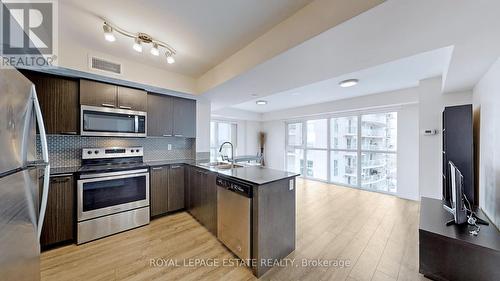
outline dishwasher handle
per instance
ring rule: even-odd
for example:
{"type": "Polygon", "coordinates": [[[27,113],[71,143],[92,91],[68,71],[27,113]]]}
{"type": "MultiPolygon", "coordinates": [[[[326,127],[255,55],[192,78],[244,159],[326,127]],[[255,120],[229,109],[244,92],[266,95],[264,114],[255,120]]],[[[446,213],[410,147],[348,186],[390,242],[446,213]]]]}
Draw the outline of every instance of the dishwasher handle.
{"type": "Polygon", "coordinates": [[[216,179],[216,185],[220,187],[236,193],[244,196],[250,198],[252,198],[253,194],[253,185],[239,181],[218,176],[216,179]]]}

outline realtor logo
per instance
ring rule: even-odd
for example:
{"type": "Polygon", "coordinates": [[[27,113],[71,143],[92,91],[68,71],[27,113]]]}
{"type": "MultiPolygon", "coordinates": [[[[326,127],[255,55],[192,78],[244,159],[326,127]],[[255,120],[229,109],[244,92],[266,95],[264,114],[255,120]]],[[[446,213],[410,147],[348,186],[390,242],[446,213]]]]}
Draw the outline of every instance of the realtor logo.
{"type": "Polygon", "coordinates": [[[1,8],[1,21],[2,25],[1,32],[1,38],[2,42],[1,49],[1,55],[2,57],[1,66],[9,65],[19,67],[48,67],[53,66],[56,57],[57,13],[57,2],[51,1],[17,1],[2,1],[1,8]]]}

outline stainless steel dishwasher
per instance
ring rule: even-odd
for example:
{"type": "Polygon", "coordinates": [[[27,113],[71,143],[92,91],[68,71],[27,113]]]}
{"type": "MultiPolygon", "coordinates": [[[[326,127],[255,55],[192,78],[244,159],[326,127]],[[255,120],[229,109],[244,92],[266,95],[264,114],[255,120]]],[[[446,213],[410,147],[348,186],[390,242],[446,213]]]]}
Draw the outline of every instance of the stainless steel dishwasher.
{"type": "Polygon", "coordinates": [[[221,242],[243,261],[248,262],[251,258],[251,233],[252,229],[251,222],[252,200],[252,185],[240,181],[219,176],[216,180],[217,186],[217,221],[218,225],[217,236],[221,242]]]}

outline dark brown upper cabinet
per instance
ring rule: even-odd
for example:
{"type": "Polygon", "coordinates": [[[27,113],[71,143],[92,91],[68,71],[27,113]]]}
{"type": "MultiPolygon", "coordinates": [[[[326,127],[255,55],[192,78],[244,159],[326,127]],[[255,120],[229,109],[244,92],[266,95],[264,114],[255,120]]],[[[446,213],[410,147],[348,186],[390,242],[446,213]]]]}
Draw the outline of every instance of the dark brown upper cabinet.
{"type": "Polygon", "coordinates": [[[173,136],[173,97],[168,96],[164,95],[154,94],[148,94],[147,102],[148,106],[147,105],[148,118],[147,122],[148,126],[147,131],[148,136],[173,136]]]}
{"type": "Polygon", "coordinates": [[[32,81],[35,86],[44,121],[45,128],[47,134],[79,134],[79,82],[78,80],[30,71],[24,70],[20,70],[28,79],[32,81]]]}
{"type": "Polygon", "coordinates": [[[81,105],[97,106],[102,107],[106,107],[117,108],[117,86],[110,84],[103,83],[87,80],[82,79],[80,82],[80,101],[81,105]]]}
{"type": "Polygon", "coordinates": [[[136,89],[109,84],[82,79],[80,82],[80,104],[85,105],[116,108],[138,111],[147,111],[147,94],[145,91],[136,89]]]}
{"type": "Polygon", "coordinates": [[[188,99],[180,98],[174,98],[173,105],[173,135],[178,137],[195,138],[196,136],[196,101],[188,99]]]}
{"type": "Polygon", "coordinates": [[[147,111],[147,92],[141,90],[124,87],[119,86],[117,94],[118,100],[118,108],[123,109],[127,109],[137,111],[147,111]]]}

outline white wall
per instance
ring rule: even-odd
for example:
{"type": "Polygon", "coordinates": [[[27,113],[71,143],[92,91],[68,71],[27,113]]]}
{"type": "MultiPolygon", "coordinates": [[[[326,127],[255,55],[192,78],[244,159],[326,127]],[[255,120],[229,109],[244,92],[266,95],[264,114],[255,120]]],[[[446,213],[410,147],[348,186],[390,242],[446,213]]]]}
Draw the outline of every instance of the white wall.
{"type": "Polygon", "coordinates": [[[273,169],[285,170],[285,122],[281,120],[262,122],[262,130],[266,135],[266,139],[264,149],[264,157],[266,166],[273,169]]]}
{"type": "Polygon", "coordinates": [[[465,92],[442,94],[442,82],[440,77],[438,78],[433,78],[420,81],[418,89],[419,95],[419,128],[420,132],[419,143],[419,188],[421,197],[429,197],[438,199],[442,199],[442,133],[431,136],[424,136],[423,131],[427,129],[434,129],[442,132],[442,112],[445,106],[468,104],[472,103],[472,92],[465,92]]]}
{"type": "Polygon", "coordinates": [[[210,152],[210,123],[211,105],[209,101],[201,98],[197,100],[196,113],[196,152],[210,152]]]}
{"type": "Polygon", "coordinates": [[[419,200],[419,169],[418,165],[419,153],[419,120],[418,116],[419,112],[419,108],[418,104],[413,104],[404,106],[398,111],[398,140],[397,171],[398,189],[397,193],[399,197],[414,200],[419,200]]]}
{"type": "Polygon", "coordinates": [[[500,230],[500,152],[498,148],[500,143],[500,59],[495,63],[474,88],[473,97],[476,116],[480,117],[479,154],[479,203],[485,213],[500,230]]]}

